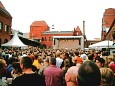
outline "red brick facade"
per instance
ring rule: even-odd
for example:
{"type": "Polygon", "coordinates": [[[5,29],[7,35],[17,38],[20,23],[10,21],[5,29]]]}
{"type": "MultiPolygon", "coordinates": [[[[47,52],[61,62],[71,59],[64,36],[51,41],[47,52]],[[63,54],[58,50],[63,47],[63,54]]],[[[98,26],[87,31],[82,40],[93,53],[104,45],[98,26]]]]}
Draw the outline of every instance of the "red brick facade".
{"type": "Polygon", "coordinates": [[[103,25],[107,28],[111,28],[110,27],[115,17],[115,9],[113,8],[107,8],[109,9],[105,9],[105,11],[103,15],[103,23],[104,21],[103,25]]]}
{"type": "Polygon", "coordinates": [[[82,33],[79,27],[77,25],[77,28],[74,28],[74,31],[51,31],[49,30],[49,26],[47,25],[45,21],[37,21],[33,22],[30,26],[30,38],[33,39],[40,39],[41,43],[42,44],[47,46],[45,47],[52,47],[53,43],[52,45],[52,40],[53,36],[74,36],[72,35],[77,36],[83,35],[82,34],[82,33]]]}
{"type": "Polygon", "coordinates": [[[109,40],[114,41],[115,43],[115,18],[114,21],[113,21],[109,30],[106,35],[106,39],[109,40]],[[113,38],[113,36],[114,36],[114,37],[113,38]]]}
{"type": "MultiPolygon", "coordinates": [[[[102,30],[101,36],[101,40],[106,40],[107,39],[112,40],[112,31],[109,30],[112,28],[112,25],[114,21],[115,17],[115,9],[113,8],[107,8],[109,9],[105,9],[105,11],[103,15],[102,26],[103,27],[102,30]],[[107,36],[111,36],[109,38],[107,36]],[[108,34],[109,34],[110,35],[108,35],[108,34]]],[[[113,30],[114,29],[112,29],[112,30],[113,30]]]]}
{"type": "Polygon", "coordinates": [[[43,33],[42,36],[41,44],[44,44],[48,47],[52,47],[53,43],[52,45],[52,37],[55,36],[72,36],[73,34],[71,32],[67,34],[65,33],[59,34],[62,32],[58,32],[54,33],[55,32],[51,33],[50,31],[50,34],[46,33],[43,33]]]}
{"type": "Polygon", "coordinates": [[[42,32],[47,31],[49,30],[49,26],[47,25],[45,21],[36,21],[32,23],[30,27],[30,38],[33,39],[41,39],[42,37],[42,32]]]}
{"type": "Polygon", "coordinates": [[[0,47],[1,45],[2,44],[8,42],[11,38],[11,32],[12,20],[12,16],[10,14],[5,8],[1,2],[0,0],[0,47]]]}

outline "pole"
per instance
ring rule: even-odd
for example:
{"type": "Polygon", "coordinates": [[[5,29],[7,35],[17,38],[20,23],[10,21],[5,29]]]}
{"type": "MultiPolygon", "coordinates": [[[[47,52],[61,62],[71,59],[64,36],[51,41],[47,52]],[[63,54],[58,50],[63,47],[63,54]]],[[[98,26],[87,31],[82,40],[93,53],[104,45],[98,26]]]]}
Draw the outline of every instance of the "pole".
{"type": "Polygon", "coordinates": [[[108,50],[107,48],[108,55],[109,57],[109,39],[108,41],[108,50]]]}

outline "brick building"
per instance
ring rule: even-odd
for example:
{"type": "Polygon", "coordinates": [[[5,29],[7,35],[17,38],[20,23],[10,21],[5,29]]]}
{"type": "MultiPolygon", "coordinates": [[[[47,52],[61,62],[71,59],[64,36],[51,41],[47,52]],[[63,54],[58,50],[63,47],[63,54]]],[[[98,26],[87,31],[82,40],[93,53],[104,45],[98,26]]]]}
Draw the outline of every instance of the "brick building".
{"type": "Polygon", "coordinates": [[[113,40],[112,35],[112,34],[115,29],[115,24],[114,26],[115,22],[115,9],[113,8],[107,8],[109,9],[105,9],[105,11],[103,15],[102,22],[102,26],[101,39],[102,41],[108,39],[109,40],[113,40]]]}
{"type": "Polygon", "coordinates": [[[110,40],[114,42],[115,42],[115,19],[114,19],[107,33],[106,34],[105,39],[110,40]]]}
{"type": "Polygon", "coordinates": [[[75,27],[73,31],[50,31],[50,29],[48,25],[47,25],[45,21],[36,21],[34,22],[30,25],[30,38],[33,39],[39,39],[42,45],[45,45],[47,47],[52,47],[53,43],[52,45],[53,41],[52,38],[53,40],[53,36],[81,36],[82,34],[81,30],[80,29],[78,25],[76,28],[75,27]]]}
{"type": "Polygon", "coordinates": [[[0,47],[1,45],[2,44],[8,42],[11,38],[11,34],[10,36],[11,32],[12,20],[12,17],[8,11],[6,10],[1,1],[0,2],[0,47]]]}

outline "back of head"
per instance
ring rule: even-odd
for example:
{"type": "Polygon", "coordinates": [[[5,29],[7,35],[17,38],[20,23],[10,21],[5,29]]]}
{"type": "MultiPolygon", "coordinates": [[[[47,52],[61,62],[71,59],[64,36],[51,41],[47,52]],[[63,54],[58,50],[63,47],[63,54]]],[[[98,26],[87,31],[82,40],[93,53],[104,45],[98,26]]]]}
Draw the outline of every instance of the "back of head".
{"type": "Polygon", "coordinates": [[[23,64],[24,68],[32,68],[32,63],[33,63],[31,58],[27,57],[23,57],[21,60],[21,64],[23,64]]]}
{"type": "Polygon", "coordinates": [[[52,57],[51,58],[50,56],[49,61],[51,65],[56,65],[56,58],[52,57]]]}
{"type": "Polygon", "coordinates": [[[0,69],[6,68],[7,65],[5,60],[4,59],[0,59],[0,69]]]}
{"type": "Polygon", "coordinates": [[[65,59],[64,62],[64,66],[66,67],[70,67],[70,61],[67,59],[65,59]]]}
{"type": "Polygon", "coordinates": [[[114,74],[112,70],[109,68],[100,68],[101,76],[101,85],[104,86],[111,86],[111,85],[113,81],[114,74]]]}
{"type": "Polygon", "coordinates": [[[40,56],[38,59],[38,63],[41,63],[39,64],[43,63],[43,60],[40,56]]]}
{"type": "Polygon", "coordinates": [[[88,57],[89,60],[93,61],[94,54],[89,54],[88,57]]]}
{"type": "Polygon", "coordinates": [[[20,63],[18,62],[14,62],[12,65],[12,66],[16,71],[17,72],[23,73],[22,72],[22,68],[21,70],[20,63]]]}
{"type": "Polygon", "coordinates": [[[100,85],[101,77],[100,71],[96,64],[94,62],[90,61],[87,61],[83,63],[80,67],[78,71],[78,82],[79,86],[99,86],[100,85]]]}
{"type": "Polygon", "coordinates": [[[79,51],[76,51],[74,52],[76,56],[79,56],[79,51]]]}

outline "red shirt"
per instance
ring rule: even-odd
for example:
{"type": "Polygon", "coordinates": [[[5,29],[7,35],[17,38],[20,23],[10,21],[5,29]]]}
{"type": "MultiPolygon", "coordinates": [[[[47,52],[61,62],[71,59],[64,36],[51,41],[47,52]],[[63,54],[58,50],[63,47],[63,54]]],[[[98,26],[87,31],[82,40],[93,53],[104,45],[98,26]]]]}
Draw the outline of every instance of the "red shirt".
{"type": "Polygon", "coordinates": [[[53,66],[50,66],[44,70],[45,79],[46,85],[47,86],[62,86],[63,74],[63,73],[61,69],[56,67],[57,66],[51,65],[53,66]]]}
{"type": "Polygon", "coordinates": [[[115,63],[113,63],[109,65],[110,69],[115,73],[115,63]]]}

